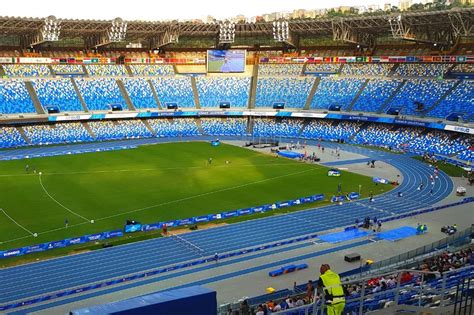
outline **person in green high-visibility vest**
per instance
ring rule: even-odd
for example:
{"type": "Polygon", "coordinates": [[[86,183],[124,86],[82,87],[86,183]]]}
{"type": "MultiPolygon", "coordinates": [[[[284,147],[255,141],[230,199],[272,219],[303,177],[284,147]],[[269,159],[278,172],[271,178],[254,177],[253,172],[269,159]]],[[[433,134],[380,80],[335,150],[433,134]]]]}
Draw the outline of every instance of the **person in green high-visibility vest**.
{"type": "Polygon", "coordinates": [[[343,287],[341,283],[339,275],[331,270],[329,264],[322,264],[320,268],[320,278],[318,282],[318,286],[323,289],[327,308],[327,315],[341,315],[345,307],[345,295],[343,287]]]}

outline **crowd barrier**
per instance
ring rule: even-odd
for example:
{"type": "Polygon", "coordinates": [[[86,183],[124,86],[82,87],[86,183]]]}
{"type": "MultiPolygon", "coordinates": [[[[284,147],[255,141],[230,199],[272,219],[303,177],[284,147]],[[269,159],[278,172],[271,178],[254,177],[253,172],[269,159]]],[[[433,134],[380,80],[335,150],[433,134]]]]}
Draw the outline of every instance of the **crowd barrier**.
{"type": "MultiPolygon", "coordinates": [[[[246,215],[262,213],[273,210],[313,202],[324,200],[324,194],[319,194],[306,197],[254,207],[230,211],[175,220],[142,225],[140,230],[134,230],[134,232],[140,231],[144,232],[162,229],[165,224],[167,228],[190,225],[241,216],[246,215]]],[[[89,235],[62,240],[49,242],[5,251],[0,251],[0,259],[25,255],[37,252],[41,252],[58,248],[81,244],[89,242],[98,241],[123,236],[123,230],[110,231],[89,235]]]]}

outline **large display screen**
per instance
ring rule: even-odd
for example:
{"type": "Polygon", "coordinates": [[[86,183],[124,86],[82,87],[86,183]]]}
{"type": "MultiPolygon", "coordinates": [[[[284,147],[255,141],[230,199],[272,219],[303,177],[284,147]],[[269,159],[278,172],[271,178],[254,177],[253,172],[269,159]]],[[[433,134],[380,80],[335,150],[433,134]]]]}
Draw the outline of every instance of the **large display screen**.
{"type": "Polygon", "coordinates": [[[245,71],[246,55],[246,50],[208,50],[207,55],[207,71],[217,73],[224,73],[243,72],[245,71]]]}

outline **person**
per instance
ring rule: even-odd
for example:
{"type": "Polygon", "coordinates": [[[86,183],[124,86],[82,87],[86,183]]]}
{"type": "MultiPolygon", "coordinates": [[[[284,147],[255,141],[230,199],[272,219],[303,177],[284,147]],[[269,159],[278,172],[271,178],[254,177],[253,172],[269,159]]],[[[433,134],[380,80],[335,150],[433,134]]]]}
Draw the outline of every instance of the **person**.
{"type": "Polygon", "coordinates": [[[313,280],[309,280],[307,284],[306,291],[306,295],[309,301],[312,301],[314,294],[314,287],[312,281],[313,280]]]}
{"type": "Polygon", "coordinates": [[[423,189],[424,185],[425,184],[421,183],[420,184],[417,189],[417,190],[421,191],[423,189]]]}
{"type": "Polygon", "coordinates": [[[67,218],[66,217],[64,221],[65,225],[65,228],[68,228],[68,223],[69,223],[67,218]]]}
{"type": "Polygon", "coordinates": [[[214,254],[214,259],[217,264],[218,260],[219,256],[217,252],[214,254]]]}
{"type": "Polygon", "coordinates": [[[327,308],[327,315],[341,315],[345,307],[345,294],[341,282],[339,275],[331,270],[329,264],[322,264],[320,268],[320,278],[318,282],[318,286],[323,289],[325,296],[325,301],[327,308]]]}
{"type": "Polygon", "coordinates": [[[400,190],[398,193],[398,197],[402,197],[403,195],[403,194],[400,190]]]}
{"type": "Polygon", "coordinates": [[[208,160],[208,164],[211,165],[212,163],[212,157],[209,157],[208,160]]]}
{"type": "Polygon", "coordinates": [[[29,164],[26,164],[25,168],[25,172],[28,173],[29,173],[29,164]]]}
{"type": "Polygon", "coordinates": [[[382,223],[383,222],[379,221],[377,223],[377,231],[380,232],[381,231],[382,223]]]}
{"type": "Polygon", "coordinates": [[[355,220],[355,228],[358,228],[359,226],[359,220],[357,217],[355,220]]]}
{"type": "Polygon", "coordinates": [[[162,226],[162,231],[163,235],[167,235],[167,225],[164,223],[162,226]]]}

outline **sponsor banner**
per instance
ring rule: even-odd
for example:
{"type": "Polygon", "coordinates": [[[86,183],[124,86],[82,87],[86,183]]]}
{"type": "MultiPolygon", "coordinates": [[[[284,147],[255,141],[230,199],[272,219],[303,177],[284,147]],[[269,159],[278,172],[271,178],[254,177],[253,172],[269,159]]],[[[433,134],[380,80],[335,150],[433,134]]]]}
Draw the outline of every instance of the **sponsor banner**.
{"type": "Polygon", "coordinates": [[[246,215],[254,213],[253,208],[245,208],[247,209],[242,209],[237,211],[239,216],[244,215],[246,215]]]}
{"type": "Polygon", "coordinates": [[[318,113],[311,113],[293,112],[291,115],[291,117],[300,117],[317,118],[325,118],[329,115],[328,114],[318,113]]]}
{"type": "Polygon", "coordinates": [[[97,233],[95,234],[87,235],[85,236],[86,242],[89,242],[96,241],[100,240],[104,238],[104,233],[97,233]]]}
{"type": "Polygon", "coordinates": [[[15,63],[14,62],[14,58],[10,57],[0,57],[0,63],[5,64],[15,63]]]}
{"type": "Polygon", "coordinates": [[[348,194],[347,197],[349,200],[353,200],[358,199],[360,198],[360,194],[356,192],[352,192],[348,194]]]}
{"type": "Polygon", "coordinates": [[[256,112],[252,111],[243,111],[243,115],[246,116],[276,116],[277,112],[270,112],[260,111],[256,112]]]}
{"type": "Polygon", "coordinates": [[[169,228],[170,227],[174,227],[176,223],[176,221],[174,220],[166,222],[164,222],[162,224],[162,226],[165,225],[169,228]]]}
{"type": "Polygon", "coordinates": [[[394,119],[393,123],[398,124],[414,126],[429,127],[427,126],[431,123],[420,121],[412,120],[398,119],[394,119]]]}
{"type": "Polygon", "coordinates": [[[86,237],[84,236],[80,237],[79,237],[67,239],[65,240],[66,244],[66,246],[76,245],[78,244],[85,243],[86,241],[86,237]]]}
{"type": "Polygon", "coordinates": [[[330,201],[334,203],[335,202],[342,202],[346,200],[346,197],[344,196],[332,196],[330,201]]]}
{"type": "Polygon", "coordinates": [[[67,246],[65,239],[60,241],[54,241],[49,243],[45,243],[47,250],[49,250],[57,248],[61,248],[67,246]]]}
{"type": "Polygon", "coordinates": [[[21,248],[17,248],[19,249],[15,249],[1,252],[2,254],[2,256],[0,257],[5,258],[19,256],[23,255],[23,249],[21,248]]]}
{"type": "Polygon", "coordinates": [[[281,112],[276,113],[276,116],[281,117],[291,117],[292,115],[292,113],[290,112],[283,112],[279,111],[281,112]]]}
{"type": "Polygon", "coordinates": [[[236,211],[230,211],[228,212],[223,212],[221,215],[223,219],[229,218],[232,217],[238,216],[238,212],[236,211]]]}
{"type": "Polygon", "coordinates": [[[194,224],[195,222],[194,218],[187,218],[185,219],[177,220],[176,223],[177,221],[177,226],[187,225],[194,224]]]}
{"type": "Polygon", "coordinates": [[[338,170],[334,169],[330,169],[327,174],[327,176],[333,177],[337,177],[341,176],[341,172],[338,170]]]}
{"type": "Polygon", "coordinates": [[[161,229],[162,225],[162,223],[156,223],[152,224],[147,224],[142,226],[142,231],[149,231],[161,229]]]}
{"type": "Polygon", "coordinates": [[[81,120],[86,120],[90,119],[92,115],[69,115],[67,116],[49,116],[48,119],[50,121],[64,121],[81,120]]]}
{"type": "Polygon", "coordinates": [[[38,252],[42,252],[48,249],[45,246],[45,244],[37,244],[39,245],[28,246],[30,247],[25,247],[22,249],[22,253],[24,254],[28,254],[38,252]]]}
{"type": "Polygon", "coordinates": [[[474,128],[465,127],[461,126],[449,125],[445,125],[443,129],[446,130],[458,132],[469,134],[474,134],[474,128]]]}
{"type": "Polygon", "coordinates": [[[291,206],[290,205],[290,201],[284,201],[286,202],[281,202],[276,204],[277,206],[277,208],[282,208],[291,206]]]}
{"type": "Polygon", "coordinates": [[[199,216],[194,218],[195,223],[206,222],[210,221],[209,220],[209,218],[206,214],[206,216],[199,216]]]}
{"type": "Polygon", "coordinates": [[[105,114],[104,118],[133,118],[137,117],[137,113],[115,113],[111,114],[105,114]]]}
{"type": "Polygon", "coordinates": [[[386,184],[390,184],[390,181],[387,179],[375,177],[373,178],[373,182],[378,183],[386,184]]]}

